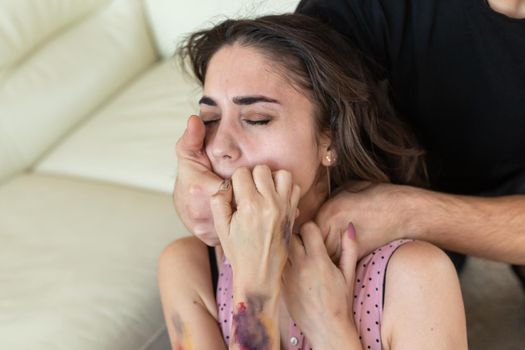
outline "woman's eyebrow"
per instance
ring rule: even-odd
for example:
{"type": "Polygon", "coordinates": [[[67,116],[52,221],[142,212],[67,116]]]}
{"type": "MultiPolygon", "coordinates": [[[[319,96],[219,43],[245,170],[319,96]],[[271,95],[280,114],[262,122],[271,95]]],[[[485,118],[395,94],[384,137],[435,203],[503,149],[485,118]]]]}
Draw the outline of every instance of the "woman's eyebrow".
{"type": "MultiPolygon", "coordinates": [[[[237,96],[232,99],[233,102],[238,105],[250,105],[263,102],[266,103],[271,103],[280,104],[279,100],[274,99],[261,95],[255,95],[253,96],[237,96]]],[[[217,106],[217,102],[208,96],[203,96],[198,103],[207,105],[212,106],[217,106]]]]}
{"type": "Polygon", "coordinates": [[[217,106],[217,103],[211,98],[207,96],[204,96],[199,100],[198,105],[203,104],[211,106],[217,106]]]}
{"type": "Polygon", "coordinates": [[[257,96],[238,96],[233,98],[233,102],[236,104],[241,105],[249,105],[262,102],[280,104],[277,100],[265,96],[259,95],[255,95],[257,96]]]}

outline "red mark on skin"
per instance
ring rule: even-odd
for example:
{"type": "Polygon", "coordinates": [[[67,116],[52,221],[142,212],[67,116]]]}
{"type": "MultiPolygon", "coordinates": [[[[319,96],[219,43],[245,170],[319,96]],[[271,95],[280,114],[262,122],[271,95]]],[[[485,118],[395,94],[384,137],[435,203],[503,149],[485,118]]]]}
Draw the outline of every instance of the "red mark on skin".
{"type": "Polygon", "coordinates": [[[246,311],[246,304],[245,306],[244,302],[240,302],[238,305],[238,310],[242,312],[245,311],[246,311]]]}
{"type": "Polygon", "coordinates": [[[262,314],[265,297],[254,295],[250,296],[247,296],[246,305],[243,301],[238,304],[237,312],[233,316],[234,337],[235,341],[239,345],[242,350],[269,350],[270,348],[271,340],[267,330],[259,318],[261,312],[262,314]]]}

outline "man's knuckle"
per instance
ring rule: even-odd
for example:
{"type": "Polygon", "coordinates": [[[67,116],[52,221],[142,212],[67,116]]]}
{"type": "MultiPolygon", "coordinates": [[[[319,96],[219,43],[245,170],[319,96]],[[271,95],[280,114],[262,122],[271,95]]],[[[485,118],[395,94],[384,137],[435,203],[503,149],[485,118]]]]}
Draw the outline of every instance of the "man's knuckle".
{"type": "Polygon", "coordinates": [[[193,183],[188,185],[188,191],[189,195],[194,196],[199,195],[202,193],[203,189],[199,184],[193,183]]]}
{"type": "Polygon", "coordinates": [[[191,219],[194,220],[199,220],[207,217],[207,213],[206,212],[203,208],[197,206],[193,206],[188,209],[188,213],[191,219]]]}

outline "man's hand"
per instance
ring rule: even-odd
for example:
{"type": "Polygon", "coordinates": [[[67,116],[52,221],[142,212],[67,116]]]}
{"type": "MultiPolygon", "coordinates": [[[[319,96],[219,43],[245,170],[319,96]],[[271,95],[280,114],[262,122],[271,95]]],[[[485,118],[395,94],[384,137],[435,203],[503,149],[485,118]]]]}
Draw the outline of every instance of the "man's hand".
{"type": "Polygon", "coordinates": [[[217,192],[223,179],[212,172],[211,164],[204,150],[205,131],[205,127],[202,121],[199,117],[192,115],[188,120],[187,127],[184,133],[178,141],[176,147],[176,153],[178,161],[178,170],[173,195],[174,206],[183,223],[193,234],[209,245],[215,245],[219,243],[217,235],[214,228],[213,218],[210,207],[210,199],[211,195],[217,192]]]}
{"type": "Polygon", "coordinates": [[[341,244],[340,240],[341,234],[347,230],[349,222],[353,223],[358,234],[356,238],[359,246],[358,257],[362,257],[376,248],[396,239],[408,236],[411,231],[409,226],[412,209],[412,204],[409,197],[411,187],[388,184],[372,184],[364,182],[358,182],[344,187],[320,208],[315,220],[322,233],[328,253],[333,261],[339,261],[341,250],[341,244]]]}

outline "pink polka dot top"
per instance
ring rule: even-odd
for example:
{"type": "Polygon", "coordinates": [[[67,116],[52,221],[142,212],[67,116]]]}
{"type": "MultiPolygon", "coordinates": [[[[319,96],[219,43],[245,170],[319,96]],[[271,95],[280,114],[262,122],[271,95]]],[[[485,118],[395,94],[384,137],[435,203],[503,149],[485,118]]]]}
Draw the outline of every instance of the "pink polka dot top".
{"type": "MultiPolygon", "coordinates": [[[[411,240],[396,240],[377,249],[360,260],[357,265],[354,292],[353,313],[356,326],[363,349],[370,349],[381,350],[381,326],[383,305],[384,283],[388,261],[397,248],[411,240]]],[[[229,345],[233,311],[232,267],[224,257],[220,267],[216,294],[219,322],[225,343],[229,345]]],[[[307,350],[312,349],[308,341],[291,318],[289,324],[288,349],[299,350],[307,350]]]]}

